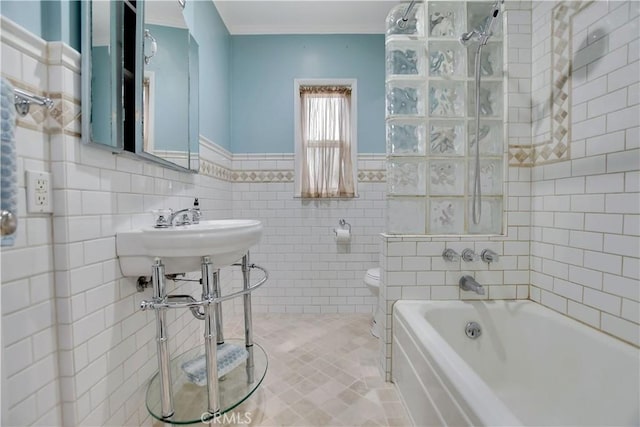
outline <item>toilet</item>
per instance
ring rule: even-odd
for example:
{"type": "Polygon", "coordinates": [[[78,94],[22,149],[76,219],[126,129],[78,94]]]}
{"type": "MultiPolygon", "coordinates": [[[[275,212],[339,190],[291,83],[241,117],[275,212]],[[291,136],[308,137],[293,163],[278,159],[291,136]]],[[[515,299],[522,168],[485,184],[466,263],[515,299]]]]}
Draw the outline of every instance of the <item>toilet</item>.
{"type": "MultiPolygon", "coordinates": [[[[364,282],[373,296],[378,296],[379,292],[380,276],[380,268],[372,268],[368,269],[364,277],[364,282]]],[[[374,337],[379,338],[379,330],[377,322],[379,308],[377,303],[376,305],[376,310],[371,322],[371,333],[374,337]]]]}

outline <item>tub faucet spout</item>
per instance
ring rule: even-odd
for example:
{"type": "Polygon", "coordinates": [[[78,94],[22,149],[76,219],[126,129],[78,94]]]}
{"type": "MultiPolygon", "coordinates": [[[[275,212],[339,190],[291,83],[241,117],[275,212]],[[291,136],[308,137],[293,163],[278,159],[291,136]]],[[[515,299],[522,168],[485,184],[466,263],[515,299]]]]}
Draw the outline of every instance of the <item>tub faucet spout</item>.
{"type": "Polygon", "coordinates": [[[477,282],[472,276],[468,275],[463,275],[459,281],[459,285],[462,290],[475,292],[479,295],[484,295],[485,293],[484,287],[477,282]]]}

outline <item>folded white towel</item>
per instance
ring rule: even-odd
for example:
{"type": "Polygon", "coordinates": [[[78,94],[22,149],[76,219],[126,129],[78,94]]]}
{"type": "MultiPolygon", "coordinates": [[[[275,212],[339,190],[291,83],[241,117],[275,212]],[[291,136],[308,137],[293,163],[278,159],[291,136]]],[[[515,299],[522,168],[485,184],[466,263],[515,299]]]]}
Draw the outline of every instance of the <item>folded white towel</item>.
{"type": "MultiPolygon", "coordinates": [[[[225,343],[217,346],[217,368],[218,378],[228,373],[247,359],[248,353],[246,349],[229,343],[225,343]]],[[[199,386],[205,386],[207,383],[207,378],[205,354],[183,363],[181,367],[185,373],[189,381],[199,386]]]]}
{"type": "MultiPolygon", "coordinates": [[[[1,130],[0,134],[1,138],[0,145],[1,150],[0,165],[0,185],[1,189],[0,198],[0,206],[2,210],[8,210],[17,217],[18,195],[17,164],[17,160],[14,135],[15,129],[15,123],[14,90],[12,85],[3,77],[0,84],[0,119],[1,130]]],[[[1,246],[12,246],[15,241],[15,234],[1,237],[1,246]]]]}

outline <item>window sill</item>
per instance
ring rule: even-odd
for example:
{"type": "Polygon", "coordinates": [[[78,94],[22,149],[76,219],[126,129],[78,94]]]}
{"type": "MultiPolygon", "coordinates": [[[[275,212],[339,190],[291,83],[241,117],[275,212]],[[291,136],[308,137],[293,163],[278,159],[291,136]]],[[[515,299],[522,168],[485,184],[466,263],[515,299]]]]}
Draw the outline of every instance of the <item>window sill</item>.
{"type": "Polygon", "coordinates": [[[309,197],[297,196],[293,196],[293,199],[304,200],[302,201],[327,200],[349,200],[358,199],[360,198],[358,194],[355,195],[350,197],[309,197]]]}

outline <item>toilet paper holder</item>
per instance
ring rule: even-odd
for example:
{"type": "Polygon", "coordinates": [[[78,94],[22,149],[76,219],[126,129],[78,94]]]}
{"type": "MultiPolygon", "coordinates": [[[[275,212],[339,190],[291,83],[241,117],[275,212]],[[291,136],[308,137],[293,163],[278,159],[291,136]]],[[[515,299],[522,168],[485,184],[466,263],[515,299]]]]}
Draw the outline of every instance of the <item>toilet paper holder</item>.
{"type": "MultiPolygon", "coordinates": [[[[340,219],[339,222],[340,227],[344,229],[346,227],[350,234],[351,230],[351,224],[347,222],[343,219],[340,219]]],[[[334,229],[334,234],[335,232],[337,236],[337,231],[338,230],[334,229]]]]}

